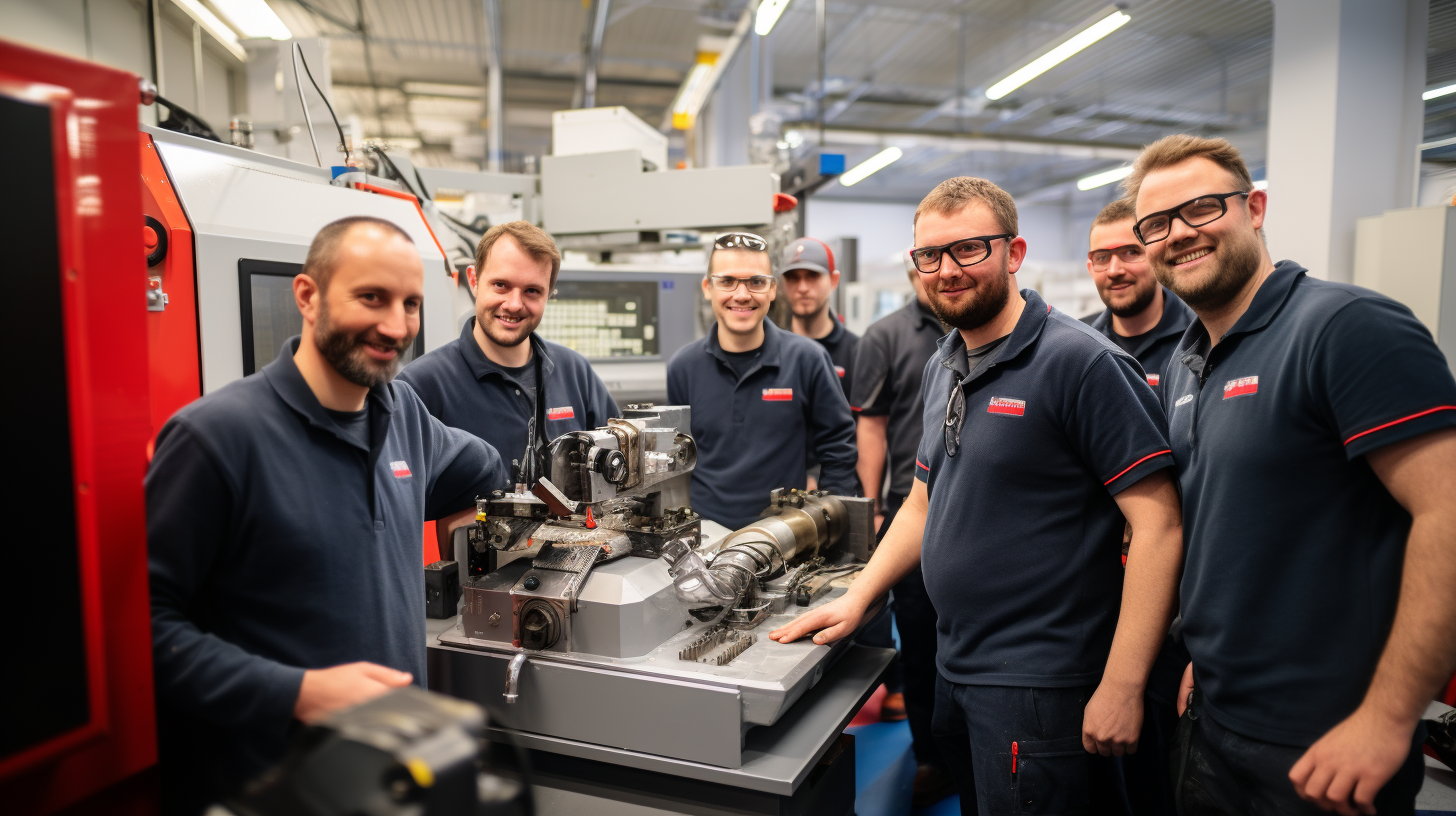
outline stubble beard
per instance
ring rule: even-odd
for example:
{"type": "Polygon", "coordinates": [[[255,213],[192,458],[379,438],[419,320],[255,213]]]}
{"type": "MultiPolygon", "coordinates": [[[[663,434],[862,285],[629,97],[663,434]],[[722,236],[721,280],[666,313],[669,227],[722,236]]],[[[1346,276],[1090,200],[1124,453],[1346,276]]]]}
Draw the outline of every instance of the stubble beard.
{"type": "Polygon", "coordinates": [[[933,286],[927,286],[926,290],[932,309],[944,324],[958,330],[971,331],[980,328],[998,316],[1004,309],[1009,299],[1010,289],[1009,283],[1010,275],[1003,265],[999,273],[983,280],[977,280],[967,275],[967,280],[974,284],[969,301],[957,309],[939,296],[940,280],[933,286]]]}
{"type": "Polygon", "coordinates": [[[1130,318],[1139,315],[1150,306],[1155,297],[1158,284],[1158,280],[1156,276],[1145,279],[1147,284],[1140,288],[1134,287],[1134,296],[1132,300],[1119,306],[1111,304],[1110,299],[1104,299],[1104,303],[1113,314],[1121,318],[1130,318]]]}
{"type": "Polygon", "coordinates": [[[414,338],[410,336],[399,342],[388,340],[372,329],[354,334],[333,328],[326,303],[325,303],[320,306],[319,317],[315,328],[314,341],[324,359],[343,377],[350,382],[365,388],[371,388],[391,381],[398,372],[406,352],[414,338]],[[368,342],[395,349],[397,353],[395,359],[388,361],[379,361],[369,358],[363,348],[368,342]]]}
{"type": "Polygon", "coordinates": [[[1222,258],[1215,258],[1215,268],[1205,271],[1200,282],[1178,277],[1173,266],[1159,258],[1152,261],[1153,271],[1158,281],[1169,289],[1192,308],[1200,312],[1216,311],[1231,302],[1258,272],[1262,259],[1261,242],[1256,233],[1227,238],[1214,248],[1222,251],[1222,258]]]}
{"type": "Polygon", "coordinates": [[[477,322],[481,327],[484,334],[494,343],[503,348],[512,348],[526,341],[539,324],[544,314],[540,317],[533,319],[528,315],[522,318],[521,326],[514,336],[505,332],[495,321],[493,313],[477,313],[477,322]]]}

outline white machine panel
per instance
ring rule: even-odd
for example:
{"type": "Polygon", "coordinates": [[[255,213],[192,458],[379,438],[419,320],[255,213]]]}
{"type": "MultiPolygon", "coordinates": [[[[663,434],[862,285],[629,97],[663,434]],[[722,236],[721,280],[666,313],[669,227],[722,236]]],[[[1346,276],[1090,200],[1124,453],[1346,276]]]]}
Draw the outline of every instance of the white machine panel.
{"type": "Polygon", "coordinates": [[[330,171],[210,141],[147,127],[193,230],[203,393],[208,393],[244,375],[239,261],[245,259],[302,264],[315,233],[328,223],[346,216],[365,215],[388,219],[403,228],[412,238],[424,264],[426,289],[421,328],[426,352],[446,343],[458,334],[451,317],[451,295],[454,285],[436,242],[410,201],[330,185],[330,171]]]}
{"type": "Polygon", "coordinates": [[[643,173],[638,149],[611,152],[568,156],[547,156],[542,159],[541,184],[544,228],[553,234],[569,234],[690,229],[760,225],[773,222],[773,195],[778,192],[779,180],[767,164],[643,173]]]}
{"type": "Polygon", "coordinates": [[[1357,221],[1354,284],[1378,291],[1403,303],[1424,323],[1438,343],[1450,366],[1456,371],[1456,207],[1432,206],[1393,210],[1357,221]]]}
{"type": "Polygon", "coordinates": [[[643,160],[651,163],[655,170],[667,171],[668,138],[633,114],[623,106],[585,109],[555,111],[552,117],[552,155],[561,156],[599,153],[609,151],[638,150],[643,160]]]}

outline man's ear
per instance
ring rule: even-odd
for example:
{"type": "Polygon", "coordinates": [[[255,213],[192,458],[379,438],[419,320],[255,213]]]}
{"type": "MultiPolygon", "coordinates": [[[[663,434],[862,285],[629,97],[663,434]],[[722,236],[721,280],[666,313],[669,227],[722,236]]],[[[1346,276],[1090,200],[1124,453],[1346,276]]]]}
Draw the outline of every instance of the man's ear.
{"type": "Polygon", "coordinates": [[[835,288],[839,285],[841,278],[841,274],[839,270],[836,269],[830,272],[831,289],[835,288]]]}
{"type": "Polygon", "coordinates": [[[466,277],[468,288],[473,297],[475,296],[477,287],[477,278],[475,266],[473,264],[466,267],[466,277]]]}
{"type": "Polygon", "coordinates": [[[293,291],[296,305],[302,316],[305,324],[312,325],[316,323],[320,304],[321,292],[315,280],[307,274],[298,274],[293,280],[293,291]]]}

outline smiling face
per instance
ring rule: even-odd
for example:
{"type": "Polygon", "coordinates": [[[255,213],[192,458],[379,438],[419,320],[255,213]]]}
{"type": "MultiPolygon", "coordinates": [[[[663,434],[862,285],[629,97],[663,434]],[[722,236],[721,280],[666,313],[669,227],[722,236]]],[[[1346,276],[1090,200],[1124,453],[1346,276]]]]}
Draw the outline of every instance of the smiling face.
{"type": "Polygon", "coordinates": [[[702,285],[705,297],[710,301],[719,329],[738,335],[751,336],[757,332],[767,314],[769,305],[775,297],[776,285],[771,283],[767,291],[760,293],[749,292],[745,282],[727,292],[719,290],[712,281],[712,276],[729,276],[743,280],[757,276],[767,276],[773,282],[769,255],[765,252],[720,249],[713,252],[710,261],[709,276],[704,278],[702,285]]]}
{"type": "MultiPolygon", "coordinates": [[[[1258,233],[1263,224],[1268,196],[1256,189],[1246,197],[1236,196],[1227,199],[1227,214],[1200,227],[1190,227],[1180,218],[1172,218],[1168,237],[1145,247],[1156,278],[1197,311],[1217,310],[1235,299],[1265,262],[1267,252],[1258,233]]],[[[1136,210],[1138,218],[1179,206],[1199,196],[1231,192],[1241,188],[1233,174],[1206,158],[1197,157],[1148,173],[1137,192],[1136,210]]]]}
{"type": "Polygon", "coordinates": [[[1139,315],[1153,303],[1157,290],[1158,282],[1150,267],[1144,248],[1133,233],[1133,219],[1092,226],[1090,238],[1090,254],[1107,253],[1106,264],[1099,264],[1089,257],[1088,268],[1101,300],[1114,314],[1126,319],[1139,315]]]}
{"type": "Polygon", "coordinates": [[[477,271],[475,289],[477,326],[489,341],[503,348],[515,347],[525,341],[541,322],[549,295],[552,264],[549,258],[536,259],[523,249],[514,236],[505,233],[491,246],[482,270],[477,271]]]}
{"type": "MultiPolygon", "coordinates": [[[[991,243],[989,257],[979,263],[963,268],[957,265],[948,254],[941,257],[939,271],[929,274],[919,273],[930,306],[947,325],[967,331],[979,328],[998,316],[1008,303],[1013,276],[1017,272],[1025,256],[1026,244],[1022,237],[998,239],[991,243]]],[[[944,245],[962,239],[1006,232],[988,206],[978,201],[973,201],[949,216],[932,210],[921,214],[915,225],[915,245],[919,247],[944,245]]]]}
{"type": "Polygon", "coordinates": [[[419,331],[424,279],[423,266],[415,247],[403,237],[374,225],[363,224],[351,228],[341,242],[326,289],[303,292],[308,303],[303,310],[306,331],[311,330],[320,354],[343,378],[359,386],[372,387],[389,381],[397,371],[402,357],[419,331]]]}

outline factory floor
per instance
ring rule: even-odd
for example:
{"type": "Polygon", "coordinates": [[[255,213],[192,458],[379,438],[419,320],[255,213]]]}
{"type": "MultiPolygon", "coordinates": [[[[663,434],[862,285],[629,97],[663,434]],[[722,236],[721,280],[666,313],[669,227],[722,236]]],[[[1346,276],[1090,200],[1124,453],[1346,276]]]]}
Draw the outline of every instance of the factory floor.
{"type": "MultiPolygon", "coordinates": [[[[913,781],[916,769],[908,723],[904,721],[885,723],[879,721],[880,705],[886,690],[881,686],[862,707],[846,730],[855,736],[856,764],[856,816],[955,816],[960,813],[959,797],[953,795],[927,808],[911,808],[913,781]]],[[[1456,773],[1431,757],[1426,757],[1426,782],[1417,798],[1415,816],[1456,816],[1456,773]]],[[[1449,708],[1433,702],[1425,717],[1434,718],[1449,708]]]]}

